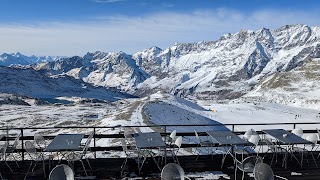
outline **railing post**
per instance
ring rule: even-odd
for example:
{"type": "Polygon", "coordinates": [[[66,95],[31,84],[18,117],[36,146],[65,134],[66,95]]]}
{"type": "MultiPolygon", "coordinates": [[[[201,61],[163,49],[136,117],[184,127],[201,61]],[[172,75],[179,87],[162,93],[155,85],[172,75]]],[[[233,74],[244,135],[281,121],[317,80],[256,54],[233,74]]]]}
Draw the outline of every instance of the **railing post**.
{"type": "MultiPolygon", "coordinates": [[[[166,128],[167,130],[166,126],[167,128],[166,124],[164,127],[165,133],[165,142],[167,142],[167,134],[166,136],[167,131],[166,128]]],[[[167,164],[167,157],[166,159],[167,155],[167,150],[165,145],[165,152],[164,150],[165,156],[165,164],[167,164]]]]}
{"type": "Polygon", "coordinates": [[[233,123],[232,125],[232,131],[234,132],[235,129],[235,125],[233,123]]]}
{"type": "MultiPolygon", "coordinates": [[[[96,147],[96,139],[95,141],[96,128],[94,126],[93,131],[94,133],[93,134],[94,148],[96,147]]],[[[95,158],[96,160],[96,150],[94,154],[95,158]]]]}
{"type": "Polygon", "coordinates": [[[296,127],[296,123],[293,124],[293,129],[297,128],[296,127]]]}
{"type": "Polygon", "coordinates": [[[23,128],[20,129],[21,133],[21,138],[22,146],[21,144],[22,153],[21,151],[22,155],[22,161],[24,161],[24,151],[23,153],[24,149],[24,139],[23,141],[24,137],[23,132],[23,128]]]}

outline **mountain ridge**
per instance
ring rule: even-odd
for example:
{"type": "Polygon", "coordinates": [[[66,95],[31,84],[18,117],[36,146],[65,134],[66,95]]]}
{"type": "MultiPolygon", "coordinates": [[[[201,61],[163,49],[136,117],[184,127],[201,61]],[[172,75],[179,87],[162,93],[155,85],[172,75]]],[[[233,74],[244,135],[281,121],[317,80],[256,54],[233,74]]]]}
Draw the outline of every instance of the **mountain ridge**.
{"type": "MultiPolygon", "coordinates": [[[[108,53],[97,51],[93,53],[88,53],[82,57],[78,56],[63,58],[54,61],[37,63],[31,66],[37,71],[50,76],[54,75],[63,74],[79,79],[96,86],[111,87],[133,94],[143,96],[159,91],[171,93],[180,96],[193,96],[199,98],[211,98],[220,100],[227,99],[235,99],[243,97],[247,94],[255,94],[251,91],[258,89],[265,91],[261,83],[268,84],[264,82],[279,73],[288,73],[292,71],[297,74],[301,71],[295,71],[304,66],[314,59],[320,58],[320,26],[311,27],[301,24],[295,25],[288,25],[272,30],[265,28],[255,31],[243,29],[236,33],[232,34],[225,34],[218,39],[213,41],[203,41],[195,43],[176,43],[166,49],[162,49],[155,46],[143,50],[130,55],[123,52],[115,53],[108,53]]],[[[287,93],[282,87],[276,87],[281,89],[277,92],[287,93]]],[[[312,86],[320,87],[319,83],[315,82],[312,86]]],[[[268,101],[273,97],[266,97],[268,101]]],[[[315,99],[319,99],[319,96],[314,96],[315,99]]],[[[304,94],[303,92],[296,92],[304,94]]]]}

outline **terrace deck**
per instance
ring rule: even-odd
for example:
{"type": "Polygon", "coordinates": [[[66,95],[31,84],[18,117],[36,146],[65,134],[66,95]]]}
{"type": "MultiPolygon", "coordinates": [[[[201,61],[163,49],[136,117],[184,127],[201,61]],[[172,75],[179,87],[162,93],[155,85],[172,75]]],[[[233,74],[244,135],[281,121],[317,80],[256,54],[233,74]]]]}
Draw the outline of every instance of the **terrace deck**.
{"type": "MultiPolygon", "coordinates": [[[[201,172],[211,172],[215,171],[226,175],[231,179],[235,179],[232,157],[228,156],[223,169],[220,169],[222,155],[207,156],[203,155],[198,157],[200,158],[196,162],[196,156],[179,156],[179,161],[188,176],[188,173],[201,172]]],[[[288,168],[286,169],[282,168],[280,159],[272,164],[272,168],[275,174],[286,178],[290,180],[306,180],[304,179],[313,180],[320,180],[320,173],[319,168],[316,167],[313,161],[309,157],[309,161],[305,160],[301,169],[300,165],[294,160],[289,157],[288,162],[288,168]]],[[[124,160],[123,158],[98,158],[90,160],[93,170],[89,170],[89,175],[94,176],[98,179],[102,180],[107,179],[121,179],[120,176],[121,166],[124,160]]],[[[25,173],[27,172],[30,162],[30,161],[19,161],[20,168],[17,168],[14,162],[9,162],[10,165],[15,173],[13,175],[3,162],[0,165],[0,171],[5,179],[13,180],[24,179],[25,173]]],[[[160,172],[152,160],[148,159],[142,170],[142,172],[138,179],[160,179],[160,172]]],[[[138,174],[137,164],[134,159],[129,159],[125,171],[125,175],[129,176],[130,173],[138,174]]],[[[38,163],[34,173],[30,174],[27,179],[36,180],[45,179],[42,173],[42,163],[38,163]]],[[[83,170],[80,163],[76,163],[75,166],[76,175],[83,174],[83,170]]],[[[265,157],[264,162],[269,163],[271,159],[269,154],[265,157]]],[[[238,170],[237,179],[241,179],[242,176],[242,172],[238,170]]],[[[197,178],[193,176],[191,179],[201,179],[201,174],[197,178]]],[[[246,174],[245,179],[254,179],[246,174]]],[[[168,163],[173,161],[172,158],[168,158],[168,163]]],[[[47,175],[50,173],[47,165],[47,175]]],[[[222,175],[219,179],[226,179],[222,175]]],[[[320,159],[317,159],[318,164],[320,164],[320,159]]],[[[52,163],[57,163],[57,160],[52,163]]],[[[62,161],[61,163],[67,164],[62,161]]]]}

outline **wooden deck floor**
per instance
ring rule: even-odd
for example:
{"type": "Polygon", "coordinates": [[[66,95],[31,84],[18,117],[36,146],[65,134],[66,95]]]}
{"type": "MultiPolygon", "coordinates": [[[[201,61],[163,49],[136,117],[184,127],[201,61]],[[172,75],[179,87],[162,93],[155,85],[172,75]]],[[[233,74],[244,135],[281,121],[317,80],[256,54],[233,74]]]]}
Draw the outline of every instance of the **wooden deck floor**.
{"type": "MultiPolygon", "coordinates": [[[[222,155],[216,155],[212,156],[199,156],[198,162],[196,160],[196,156],[179,156],[179,161],[186,173],[220,171],[224,174],[227,174],[230,179],[235,179],[233,164],[233,161],[231,157],[227,157],[224,167],[220,170],[222,155]]],[[[297,161],[289,157],[287,170],[281,166],[281,157],[279,157],[278,162],[273,162],[272,167],[274,173],[290,180],[320,180],[320,169],[316,167],[313,161],[311,161],[311,157],[304,160],[303,167],[301,168],[297,161]]],[[[120,176],[121,166],[124,160],[123,158],[100,158],[96,159],[91,159],[90,161],[93,168],[91,171],[84,160],[84,162],[89,173],[89,175],[97,177],[94,179],[121,179],[120,176]]],[[[20,168],[18,168],[14,162],[9,162],[10,165],[15,173],[13,175],[7,166],[2,161],[0,165],[0,171],[4,179],[14,180],[17,179],[23,179],[31,161],[19,161],[20,168]]],[[[160,179],[160,170],[155,165],[152,159],[148,159],[145,164],[139,177],[139,179],[160,179]]],[[[47,179],[49,172],[49,165],[46,166],[47,177],[43,177],[42,163],[38,163],[35,171],[27,176],[27,179],[34,180],[47,179]]],[[[138,175],[138,170],[136,162],[134,159],[129,159],[125,171],[125,176],[129,179],[130,175],[134,174],[138,175]]],[[[80,163],[76,163],[75,166],[76,175],[84,175],[82,167],[80,163]]],[[[264,162],[269,163],[271,159],[269,154],[265,157],[264,162]]],[[[241,179],[242,174],[239,170],[237,174],[237,179],[241,179]]],[[[254,179],[246,174],[245,179],[254,179]]],[[[166,162],[173,162],[172,158],[168,158],[166,162]]],[[[316,160],[320,166],[320,158],[316,160]]],[[[201,179],[200,174],[199,177],[191,179],[201,179]]],[[[53,164],[57,164],[58,162],[54,160],[53,164]]],[[[66,162],[62,161],[61,163],[67,164],[66,162]]],[[[220,177],[221,180],[226,178],[220,177]]]]}

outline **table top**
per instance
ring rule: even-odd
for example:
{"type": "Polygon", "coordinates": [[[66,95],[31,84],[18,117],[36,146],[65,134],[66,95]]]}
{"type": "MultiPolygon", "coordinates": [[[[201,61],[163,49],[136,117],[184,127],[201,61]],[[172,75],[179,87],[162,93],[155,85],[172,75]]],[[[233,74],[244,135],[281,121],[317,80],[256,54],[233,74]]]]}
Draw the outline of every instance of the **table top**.
{"type": "Polygon", "coordinates": [[[287,144],[310,144],[311,142],[304,139],[294,134],[283,129],[267,129],[265,130],[261,130],[264,132],[275,138],[282,143],[287,144]]]}
{"type": "Polygon", "coordinates": [[[213,138],[213,139],[219,143],[219,145],[244,145],[250,143],[242,139],[237,135],[231,131],[210,131],[206,133],[213,138]]]}
{"type": "Polygon", "coordinates": [[[46,151],[60,151],[64,150],[66,151],[79,150],[82,138],[84,137],[84,134],[60,134],[56,136],[51,143],[47,146],[46,151]]]}
{"type": "Polygon", "coordinates": [[[155,148],[164,147],[166,146],[165,143],[162,138],[160,134],[161,133],[155,132],[149,132],[147,133],[136,133],[134,134],[134,138],[136,142],[136,147],[139,148],[155,148]]]}

